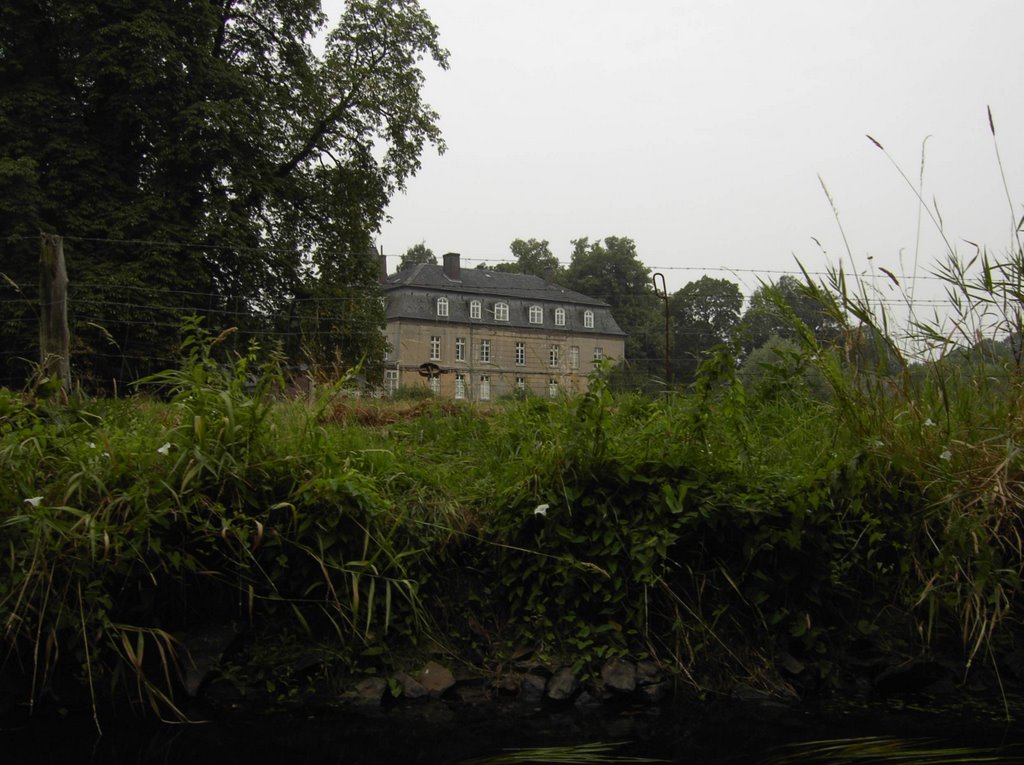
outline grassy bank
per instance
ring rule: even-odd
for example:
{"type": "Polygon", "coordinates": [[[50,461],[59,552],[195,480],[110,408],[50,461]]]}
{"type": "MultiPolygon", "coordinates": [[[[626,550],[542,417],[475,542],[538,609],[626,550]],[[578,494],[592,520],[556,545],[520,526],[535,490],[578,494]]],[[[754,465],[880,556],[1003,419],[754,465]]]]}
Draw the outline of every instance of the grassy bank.
{"type": "MultiPolygon", "coordinates": [[[[26,704],[77,698],[132,700],[160,715],[176,714],[188,668],[187,636],[207,624],[233,620],[245,635],[238,662],[222,673],[283,695],[293,691],[281,669],[314,662],[324,676],[381,671],[420,651],[441,650],[482,671],[499,672],[524,651],[551,667],[568,664],[584,676],[612,656],[654,657],[694,694],[713,694],[743,683],[777,693],[845,687],[856,667],[880,667],[927,655],[955,668],[961,679],[981,674],[1004,680],[1021,673],[1016,612],[1022,566],[1019,356],[1005,327],[985,347],[954,342],[930,362],[913,364],[888,338],[863,295],[847,295],[839,278],[831,285],[807,285],[864,342],[820,348],[810,335],[754,376],[741,376],[726,348],[706,361],[694,388],[654,398],[611,393],[598,369],[590,393],[574,399],[509,401],[486,408],[434,401],[381,402],[344,396],[339,385],[304,400],[285,400],[273,353],[223,359],[216,339],[192,327],[181,367],[148,380],[138,395],[124,400],[65,400],[41,387],[30,393],[0,392],[0,545],[0,621],[4,629],[4,691],[26,704]]],[[[998,292],[990,265],[981,286],[998,292]]]]}

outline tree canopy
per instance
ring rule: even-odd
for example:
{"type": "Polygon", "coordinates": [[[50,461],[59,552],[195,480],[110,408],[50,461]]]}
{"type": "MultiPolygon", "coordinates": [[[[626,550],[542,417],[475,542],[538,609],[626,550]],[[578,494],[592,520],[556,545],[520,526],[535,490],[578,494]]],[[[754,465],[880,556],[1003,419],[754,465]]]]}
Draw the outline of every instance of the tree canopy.
{"type": "Polygon", "coordinates": [[[737,284],[727,280],[705,276],[687,284],[670,297],[669,306],[672,334],[672,354],[673,368],[676,381],[691,381],[705,353],[713,346],[729,342],[734,339],[743,303],[743,297],[737,284]]]}
{"type": "Polygon", "coordinates": [[[760,347],[773,336],[794,340],[798,338],[791,321],[780,311],[780,303],[811,330],[818,341],[826,343],[835,341],[840,333],[840,325],[822,307],[814,298],[808,295],[798,279],[790,275],[783,275],[773,284],[762,284],[751,296],[749,306],[743,317],[746,335],[745,345],[748,350],[760,347]]]}
{"type": "MultiPolygon", "coordinates": [[[[444,150],[435,112],[421,98],[424,60],[446,69],[448,54],[439,44],[437,28],[415,0],[350,1],[318,56],[310,45],[327,23],[319,0],[157,0],[129,3],[112,0],[11,0],[0,7],[0,237],[6,238],[3,272],[21,286],[34,284],[39,245],[23,240],[43,230],[65,235],[79,341],[90,344],[89,325],[114,326],[127,297],[99,290],[109,284],[139,291],[134,301],[157,310],[159,321],[134,318],[131,331],[115,332],[122,372],[146,372],[143,349],[165,348],[174,334],[161,325],[172,320],[166,311],[233,307],[241,325],[258,307],[262,324],[283,321],[300,338],[353,362],[379,345],[380,306],[367,292],[378,272],[370,247],[390,198],[419,169],[421,153],[429,146],[444,150]]],[[[32,332],[18,313],[1,317],[20,319],[14,331],[6,321],[4,342],[17,346],[17,355],[32,357],[32,332]]]]}
{"type": "Polygon", "coordinates": [[[650,277],[650,270],[639,259],[634,241],[626,237],[610,236],[601,241],[592,242],[586,237],[573,240],[573,251],[570,265],[561,278],[567,287],[608,303],[619,325],[628,335],[626,339],[626,357],[637,371],[644,373],[657,369],[663,358],[663,339],[659,339],[658,303],[650,277]]]}
{"type": "Polygon", "coordinates": [[[421,242],[411,246],[402,256],[398,267],[400,271],[410,265],[425,264],[437,264],[437,259],[434,253],[430,248],[426,247],[425,242],[421,242]]]}

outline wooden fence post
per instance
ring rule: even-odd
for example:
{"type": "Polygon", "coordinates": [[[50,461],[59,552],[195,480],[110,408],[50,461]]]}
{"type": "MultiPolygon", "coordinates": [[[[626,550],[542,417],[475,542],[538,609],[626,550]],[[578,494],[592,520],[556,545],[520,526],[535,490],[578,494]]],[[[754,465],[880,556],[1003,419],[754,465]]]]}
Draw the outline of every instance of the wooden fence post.
{"type": "Polygon", "coordinates": [[[68,281],[61,236],[43,233],[41,237],[40,266],[40,301],[41,305],[40,328],[40,361],[43,373],[48,376],[59,375],[64,391],[70,390],[69,333],[67,318],[67,291],[68,281]]]}

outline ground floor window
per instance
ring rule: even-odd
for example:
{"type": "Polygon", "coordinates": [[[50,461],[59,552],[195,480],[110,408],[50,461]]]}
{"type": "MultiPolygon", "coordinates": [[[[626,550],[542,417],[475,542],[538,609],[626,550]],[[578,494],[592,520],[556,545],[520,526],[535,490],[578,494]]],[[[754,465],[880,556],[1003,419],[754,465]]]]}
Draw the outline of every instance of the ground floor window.
{"type": "Polygon", "coordinates": [[[385,390],[388,395],[393,395],[397,392],[399,385],[399,374],[398,370],[385,370],[385,390]]]}
{"type": "Polygon", "coordinates": [[[460,400],[466,398],[465,381],[465,375],[461,373],[457,373],[455,377],[455,399],[460,400]]]}
{"type": "Polygon", "coordinates": [[[517,376],[515,379],[515,386],[518,391],[525,391],[525,377],[517,376]]]}
{"type": "Polygon", "coordinates": [[[558,382],[554,379],[550,379],[548,385],[548,389],[549,397],[556,398],[558,394],[558,382]]]}
{"type": "Polygon", "coordinates": [[[479,386],[479,400],[484,401],[488,401],[490,398],[490,384],[488,375],[484,375],[480,377],[479,386]]]}
{"type": "Polygon", "coordinates": [[[440,378],[436,376],[429,377],[429,387],[432,393],[436,395],[440,393],[440,378]]]}

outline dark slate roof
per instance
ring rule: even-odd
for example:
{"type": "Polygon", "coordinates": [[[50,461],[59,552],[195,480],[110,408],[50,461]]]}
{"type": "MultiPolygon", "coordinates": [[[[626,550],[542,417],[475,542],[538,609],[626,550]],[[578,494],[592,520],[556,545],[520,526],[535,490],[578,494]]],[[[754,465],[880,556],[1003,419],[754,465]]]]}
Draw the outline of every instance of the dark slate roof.
{"type": "Polygon", "coordinates": [[[387,319],[410,318],[456,323],[474,323],[536,330],[540,329],[590,334],[625,335],[612,316],[607,303],[563,287],[536,276],[470,268],[460,268],[460,280],[454,280],[445,275],[442,265],[417,264],[389,276],[381,286],[388,299],[387,319]],[[530,324],[528,320],[529,306],[540,304],[544,310],[544,325],[530,324]],[[509,321],[494,321],[494,302],[509,303],[509,321]],[[449,298],[449,317],[436,316],[436,299],[442,296],[449,298]],[[472,299],[482,300],[482,319],[469,319],[469,304],[472,299]],[[566,323],[563,327],[554,325],[554,310],[559,307],[566,310],[566,323]],[[594,328],[584,328],[583,314],[587,309],[594,312],[594,328]]]}
{"type": "Polygon", "coordinates": [[[550,300],[565,304],[576,303],[591,306],[608,306],[604,302],[554,284],[548,284],[546,280],[537,276],[488,270],[476,268],[460,268],[460,281],[453,280],[446,276],[441,265],[427,264],[416,264],[390,276],[383,286],[385,290],[399,286],[413,286],[423,288],[433,288],[446,292],[461,291],[537,300],[550,300]]]}

